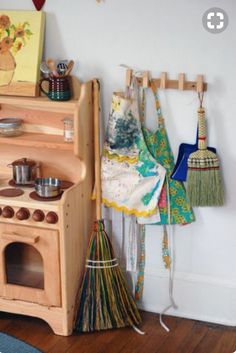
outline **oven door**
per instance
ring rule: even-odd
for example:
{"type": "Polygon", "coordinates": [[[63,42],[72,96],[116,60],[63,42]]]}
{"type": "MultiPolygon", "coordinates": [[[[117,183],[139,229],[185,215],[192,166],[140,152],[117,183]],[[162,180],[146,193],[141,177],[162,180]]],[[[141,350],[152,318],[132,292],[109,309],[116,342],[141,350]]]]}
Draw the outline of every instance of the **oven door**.
{"type": "Polygon", "coordinates": [[[61,306],[60,274],[59,257],[59,236],[57,230],[45,229],[37,227],[31,227],[12,224],[4,224],[0,223],[0,255],[1,259],[0,272],[0,296],[4,298],[22,300],[50,306],[61,306]]]}

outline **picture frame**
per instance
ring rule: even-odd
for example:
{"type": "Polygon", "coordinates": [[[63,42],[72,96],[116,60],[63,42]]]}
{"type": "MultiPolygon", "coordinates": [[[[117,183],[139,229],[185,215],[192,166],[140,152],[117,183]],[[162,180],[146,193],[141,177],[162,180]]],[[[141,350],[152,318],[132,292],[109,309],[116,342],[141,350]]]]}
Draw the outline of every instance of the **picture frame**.
{"type": "Polygon", "coordinates": [[[4,10],[0,10],[0,95],[26,96],[33,97],[38,96],[39,94],[38,84],[40,72],[40,63],[42,59],[42,54],[44,41],[45,19],[45,13],[41,11],[4,10]]]}

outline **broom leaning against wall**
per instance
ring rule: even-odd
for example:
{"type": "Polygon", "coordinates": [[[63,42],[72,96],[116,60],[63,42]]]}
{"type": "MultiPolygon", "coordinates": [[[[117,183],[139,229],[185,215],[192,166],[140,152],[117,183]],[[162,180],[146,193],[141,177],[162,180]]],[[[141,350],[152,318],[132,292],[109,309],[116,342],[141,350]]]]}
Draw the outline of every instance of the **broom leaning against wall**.
{"type": "Polygon", "coordinates": [[[100,164],[99,123],[99,108],[100,86],[98,80],[94,80],[93,84],[94,88],[94,119],[95,141],[95,172],[96,194],[96,216],[97,220],[94,224],[94,229],[90,241],[86,258],[86,266],[83,280],[79,295],[79,305],[75,325],[75,331],[80,332],[88,332],[131,326],[140,333],[136,326],[141,322],[141,318],[134,300],[129,292],[127,288],[126,283],[116,258],[109,238],[105,231],[103,220],[101,218],[101,171],[100,164]]]}

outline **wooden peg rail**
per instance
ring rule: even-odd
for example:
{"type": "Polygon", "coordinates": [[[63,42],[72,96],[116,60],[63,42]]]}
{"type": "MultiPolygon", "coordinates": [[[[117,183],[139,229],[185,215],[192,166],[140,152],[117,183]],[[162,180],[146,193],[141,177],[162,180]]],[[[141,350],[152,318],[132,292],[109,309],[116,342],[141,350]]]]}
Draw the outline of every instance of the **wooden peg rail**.
{"type": "MultiPolygon", "coordinates": [[[[164,89],[168,89],[191,90],[196,91],[199,93],[205,91],[207,91],[207,84],[204,80],[203,75],[197,75],[196,81],[189,81],[185,80],[185,75],[184,73],[180,73],[178,77],[178,80],[169,80],[166,72],[162,72],[160,78],[156,78],[150,79],[147,71],[146,71],[142,73],[142,77],[136,77],[137,81],[140,86],[147,87],[153,85],[157,88],[164,89]]],[[[130,87],[132,80],[133,73],[132,69],[127,69],[126,74],[126,86],[130,87]]]]}

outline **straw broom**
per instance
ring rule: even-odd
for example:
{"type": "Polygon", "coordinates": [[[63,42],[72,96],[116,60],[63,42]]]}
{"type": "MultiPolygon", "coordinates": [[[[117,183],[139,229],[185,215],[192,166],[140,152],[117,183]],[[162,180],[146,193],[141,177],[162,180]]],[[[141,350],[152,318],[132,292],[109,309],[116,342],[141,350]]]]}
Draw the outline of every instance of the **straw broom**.
{"type": "Polygon", "coordinates": [[[205,111],[201,104],[198,110],[198,127],[199,131],[198,144],[198,150],[190,155],[188,159],[187,189],[187,193],[190,200],[191,206],[219,206],[223,205],[223,189],[221,177],[220,172],[220,167],[219,160],[216,154],[208,150],[207,149],[207,135],[206,126],[205,111]]]}
{"type": "Polygon", "coordinates": [[[75,331],[80,332],[89,332],[97,330],[103,330],[128,326],[134,326],[140,323],[141,319],[136,305],[126,286],[126,283],[113,251],[111,243],[108,236],[105,231],[103,220],[101,218],[101,184],[100,175],[101,171],[100,164],[99,125],[99,82],[94,79],[94,121],[95,143],[95,171],[96,193],[96,215],[97,221],[95,221],[92,235],[90,241],[86,258],[86,266],[83,280],[79,295],[79,306],[75,326],[75,331]]]}

